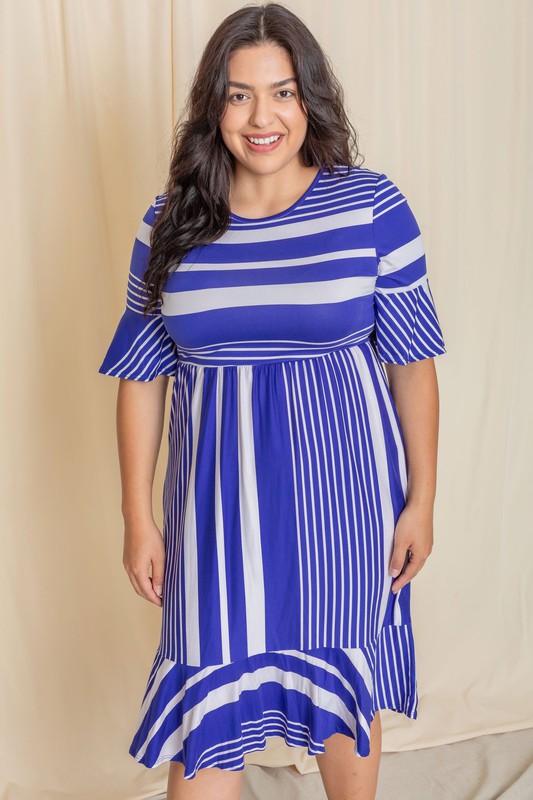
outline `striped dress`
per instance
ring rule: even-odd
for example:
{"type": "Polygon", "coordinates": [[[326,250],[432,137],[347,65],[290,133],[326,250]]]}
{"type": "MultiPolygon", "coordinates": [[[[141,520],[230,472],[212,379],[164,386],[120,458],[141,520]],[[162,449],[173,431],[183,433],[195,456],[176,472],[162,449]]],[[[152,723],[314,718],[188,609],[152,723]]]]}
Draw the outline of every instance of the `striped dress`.
{"type": "Polygon", "coordinates": [[[165,563],[160,641],[148,679],[129,753],[148,769],[170,760],[183,762],[187,779],[206,766],[241,771],[246,752],[266,749],[266,736],[282,736],[288,746],[306,747],[309,756],[325,752],[324,739],[337,732],[353,737],[355,755],[368,756],[370,723],[378,709],[391,709],[416,720],[418,700],[410,609],[410,582],[393,595],[389,571],[395,523],[406,502],[407,478],[404,440],[383,363],[403,364],[447,353],[429,284],[420,229],[404,195],[385,174],[358,167],[336,166],[331,173],[324,164],[304,194],[286,211],[251,220],[232,214],[229,229],[215,242],[192,249],[166,282],[159,311],[144,318],[142,276],[148,264],[151,228],[167,197],[159,194],[142,219],[133,247],[125,307],[99,372],[124,379],[150,381],[160,374],[173,377],[168,436],[169,454],[163,491],[165,563]]]}

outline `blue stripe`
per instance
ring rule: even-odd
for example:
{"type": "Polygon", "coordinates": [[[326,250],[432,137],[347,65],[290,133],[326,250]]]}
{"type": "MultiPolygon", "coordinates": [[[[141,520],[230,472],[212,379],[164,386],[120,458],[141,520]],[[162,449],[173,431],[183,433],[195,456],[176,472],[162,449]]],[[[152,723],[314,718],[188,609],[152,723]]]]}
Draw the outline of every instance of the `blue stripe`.
{"type": "Polygon", "coordinates": [[[221,372],[219,377],[223,380],[222,393],[222,418],[226,421],[220,430],[221,501],[223,512],[224,530],[234,532],[233,536],[226,536],[225,559],[226,581],[233,589],[227,593],[229,628],[229,644],[231,660],[238,660],[247,649],[244,575],[243,566],[241,516],[239,489],[239,458],[238,395],[237,376],[235,370],[221,372]]]}
{"type": "Polygon", "coordinates": [[[279,365],[270,379],[271,372],[259,371],[255,380],[252,401],[254,425],[254,444],[261,529],[261,545],[264,568],[265,597],[277,597],[277,602],[266,605],[265,629],[266,639],[272,648],[281,649],[299,638],[299,611],[301,600],[300,584],[294,578],[300,574],[300,559],[295,520],[295,483],[291,459],[286,456],[291,450],[291,439],[289,418],[286,397],[283,390],[284,378],[279,365]],[[273,387],[280,387],[276,393],[276,403],[271,403],[273,387]],[[269,444],[268,449],[263,444],[267,439],[269,444]]]}

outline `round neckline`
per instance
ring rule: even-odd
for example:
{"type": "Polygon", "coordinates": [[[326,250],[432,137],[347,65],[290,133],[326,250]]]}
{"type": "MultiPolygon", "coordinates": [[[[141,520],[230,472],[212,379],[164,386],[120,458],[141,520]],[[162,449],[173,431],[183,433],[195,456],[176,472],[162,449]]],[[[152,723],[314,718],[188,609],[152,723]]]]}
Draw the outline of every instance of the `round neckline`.
{"type": "Polygon", "coordinates": [[[238,215],[230,211],[230,217],[236,221],[251,222],[249,223],[273,220],[283,217],[288,214],[301,204],[313,190],[321,178],[323,170],[323,165],[321,165],[311,183],[301,196],[290,206],[286,209],[275,214],[263,217],[249,218],[238,215]]]}

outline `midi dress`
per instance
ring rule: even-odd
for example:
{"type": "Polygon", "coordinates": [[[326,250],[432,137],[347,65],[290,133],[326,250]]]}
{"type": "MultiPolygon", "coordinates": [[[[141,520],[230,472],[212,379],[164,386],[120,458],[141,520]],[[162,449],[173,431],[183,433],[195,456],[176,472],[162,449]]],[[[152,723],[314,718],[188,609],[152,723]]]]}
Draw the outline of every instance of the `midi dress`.
{"type": "Polygon", "coordinates": [[[216,241],[192,249],[168,278],[158,310],[146,317],[141,313],[146,296],[142,278],[148,264],[152,227],[168,196],[158,194],[144,216],[134,241],[124,310],[99,371],[104,375],[147,382],[162,374],[173,378],[168,431],[168,457],[162,497],[165,559],[160,640],[148,678],[129,754],[148,769],[172,760],[184,763],[187,780],[204,767],[243,770],[245,753],[265,749],[267,736],[282,736],[288,746],[305,747],[309,756],[325,752],[324,739],[338,732],[353,738],[355,755],[370,755],[370,725],[377,709],[390,709],[416,720],[418,701],[409,582],[394,595],[389,570],[395,525],[407,499],[407,467],[403,433],[383,364],[405,364],[447,353],[429,282],[421,231],[405,196],[386,174],[360,167],[323,164],[305,193],[286,211],[254,220],[231,213],[230,226],[216,241]]]}

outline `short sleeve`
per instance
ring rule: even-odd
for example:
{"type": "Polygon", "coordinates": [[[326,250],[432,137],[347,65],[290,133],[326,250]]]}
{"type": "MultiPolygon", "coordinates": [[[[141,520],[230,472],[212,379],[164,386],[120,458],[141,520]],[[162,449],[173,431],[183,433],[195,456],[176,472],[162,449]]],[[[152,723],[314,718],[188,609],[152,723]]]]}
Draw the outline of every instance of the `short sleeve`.
{"type": "Polygon", "coordinates": [[[405,364],[446,353],[444,340],[427,274],[425,253],[420,230],[413,213],[405,197],[398,188],[386,175],[382,174],[377,180],[373,211],[374,242],[378,264],[374,298],[375,326],[373,333],[378,357],[384,363],[405,364]]]}
{"type": "Polygon", "coordinates": [[[125,309],[98,372],[105,375],[133,380],[150,381],[160,374],[174,376],[178,357],[176,344],[166,330],[160,308],[145,317],[142,312],[147,297],[142,278],[148,266],[150,251],[150,238],[158,207],[158,197],[143,216],[133,245],[127,287],[125,309]]]}

